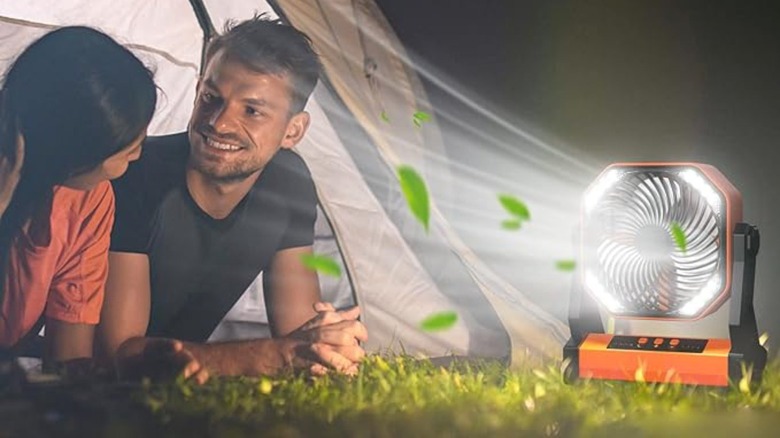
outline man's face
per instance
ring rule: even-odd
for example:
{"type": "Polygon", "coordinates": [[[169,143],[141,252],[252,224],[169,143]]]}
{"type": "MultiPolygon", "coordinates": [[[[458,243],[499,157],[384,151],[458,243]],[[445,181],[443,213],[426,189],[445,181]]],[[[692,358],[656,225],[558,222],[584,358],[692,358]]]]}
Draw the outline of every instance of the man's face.
{"type": "Polygon", "coordinates": [[[197,171],[218,181],[240,181],[261,171],[280,148],[291,148],[300,140],[308,124],[308,116],[305,112],[290,116],[292,85],[288,74],[274,75],[254,72],[241,63],[224,56],[221,50],[210,59],[199,85],[188,133],[191,146],[190,163],[197,171]]]}

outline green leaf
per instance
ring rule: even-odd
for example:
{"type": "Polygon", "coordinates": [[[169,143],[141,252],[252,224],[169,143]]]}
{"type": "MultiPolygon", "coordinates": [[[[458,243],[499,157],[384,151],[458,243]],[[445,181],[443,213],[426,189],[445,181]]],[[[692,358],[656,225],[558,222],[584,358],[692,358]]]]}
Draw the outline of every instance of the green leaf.
{"type": "Polygon", "coordinates": [[[422,111],[418,111],[413,114],[413,122],[416,127],[420,128],[424,122],[427,122],[431,120],[431,116],[427,113],[422,111]]]}
{"type": "Polygon", "coordinates": [[[507,219],[502,222],[502,228],[503,228],[507,230],[517,230],[521,228],[521,223],[519,219],[507,219]]]}
{"type": "Polygon", "coordinates": [[[511,195],[505,194],[499,194],[498,198],[503,207],[511,214],[521,220],[526,221],[530,220],[530,213],[526,205],[521,201],[515,197],[511,195]]]}
{"type": "Polygon", "coordinates": [[[673,221],[671,225],[671,230],[672,236],[678,248],[685,254],[687,251],[687,240],[684,232],[679,223],[673,221]]]}
{"type": "Polygon", "coordinates": [[[397,168],[397,172],[399,177],[401,188],[410,209],[413,214],[423,225],[427,233],[429,229],[429,217],[430,211],[428,190],[423,179],[412,167],[403,165],[397,168]]]}
{"type": "Polygon", "coordinates": [[[390,120],[386,111],[382,111],[380,114],[380,116],[381,120],[387,123],[390,123],[390,120]]]}
{"type": "Polygon", "coordinates": [[[445,330],[450,328],[457,322],[458,318],[457,313],[450,311],[433,314],[429,316],[420,323],[420,326],[422,330],[431,332],[445,330]]]}
{"type": "Polygon", "coordinates": [[[327,275],[335,277],[341,277],[341,268],[338,262],[327,256],[314,254],[303,254],[300,259],[304,266],[314,271],[327,275]]]}
{"type": "Polygon", "coordinates": [[[566,272],[574,271],[576,267],[576,262],[573,260],[560,260],[556,261],[556,268],[561,271],[568,271],[566,272]]]}

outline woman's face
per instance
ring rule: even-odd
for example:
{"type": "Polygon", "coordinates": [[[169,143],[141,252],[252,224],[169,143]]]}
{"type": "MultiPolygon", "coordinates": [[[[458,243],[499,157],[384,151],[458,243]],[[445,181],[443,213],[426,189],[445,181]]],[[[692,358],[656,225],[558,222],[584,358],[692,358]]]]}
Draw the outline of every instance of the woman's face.
{"type": "Polygon", "coordinates": [[[128,167],[129,163],[140,158],[142,148],[142,144],[146,136],[146,129],[137,138],[121,150],[108,158],[98,165],[91,169],[68,178],[62,185],[73,189],[82,190],[90,190],[96,186],[101,182],[115,179],[124,174],[128,167]]]}

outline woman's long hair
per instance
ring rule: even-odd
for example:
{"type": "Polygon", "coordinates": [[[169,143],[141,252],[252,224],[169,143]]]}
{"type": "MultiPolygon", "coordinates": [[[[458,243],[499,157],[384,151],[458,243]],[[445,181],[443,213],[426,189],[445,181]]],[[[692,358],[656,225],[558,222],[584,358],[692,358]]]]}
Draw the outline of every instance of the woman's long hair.
{"type": "Polygon", "coordinates": [[[6,72],[0,93],[0,144],[3,154],[13,157],[17,133],[21,133],[25,141],[25,155],[19,183],[0,224],[0,271],[4,270],[6,256],[11,242],[28,220],[50,207],[53,187],[64,182],[70,177],[93,168],[128,145],[142,133],[153,116],[157,97],[152,73],[130,51],[99,31],[86,27],[64,27],[46,34],[25,49],[6,72]]]}

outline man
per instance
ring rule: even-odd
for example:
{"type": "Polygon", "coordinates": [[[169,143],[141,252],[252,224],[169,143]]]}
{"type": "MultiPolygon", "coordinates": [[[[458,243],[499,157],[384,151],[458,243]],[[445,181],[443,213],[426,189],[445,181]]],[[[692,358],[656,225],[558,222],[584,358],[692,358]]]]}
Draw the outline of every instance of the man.
{"type": "Polygon", "coordinates": [[[164,363],[184,368],[184,374],[203,382],[209,371],[227,375],[272,374],[291,367],[322,374],[329,368],[352,373],[364,354],[358,342],[366,339],[365,327],[357,320],[359,308],[338,312],[328,303],[320,303],[317,275],[302,265],[301,256],[311,253],[316,203],[315,190],[305,163],[290,149],[302,139],[309,124],[309,116],[303,109],[319,75],[319,63],[306,36],[293,28],[259,16],[233,27],[210,42],[205,55],[206,67],[198,85],[195,105],[187,133],[151,139],[146,144],[144,155],[115,185],[117,212],[109,259],[109,276],[98,339],[106,355],[117,358],[123,369],[139,372],[137,366],[164,363]],[[273,339],[203,344],[215,326],[261,271],[264,279],[265,298],[273,339]]]}

